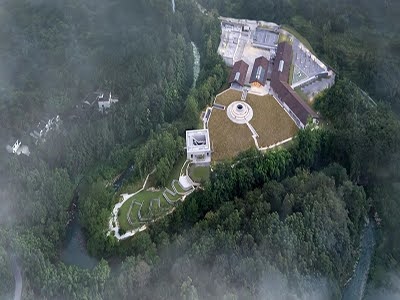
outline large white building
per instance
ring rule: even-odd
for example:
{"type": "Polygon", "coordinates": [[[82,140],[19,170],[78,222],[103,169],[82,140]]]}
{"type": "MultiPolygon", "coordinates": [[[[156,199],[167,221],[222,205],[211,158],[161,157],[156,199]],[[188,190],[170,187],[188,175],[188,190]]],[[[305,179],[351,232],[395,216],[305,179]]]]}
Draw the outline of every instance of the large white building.
{"type": "Polygon", "coordinates": [[[186,131],[186,141],[187,159],[198,165],[209,165],[211,162],[211,149],[210,138],[208,129],[202,129],[200,130],[194,130],[186,131]]]}

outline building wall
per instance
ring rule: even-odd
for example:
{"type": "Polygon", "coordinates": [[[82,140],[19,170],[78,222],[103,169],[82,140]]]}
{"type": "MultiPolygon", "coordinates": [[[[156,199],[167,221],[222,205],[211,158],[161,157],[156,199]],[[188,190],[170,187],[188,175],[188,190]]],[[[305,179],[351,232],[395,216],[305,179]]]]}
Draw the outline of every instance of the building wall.
{"type": "Polygon", "coordinates": [[[187,159],[191,161],[196,164],[210,164],[211,160],[211,151],[195,151],[191,152],[187,152],[187,159]]]}

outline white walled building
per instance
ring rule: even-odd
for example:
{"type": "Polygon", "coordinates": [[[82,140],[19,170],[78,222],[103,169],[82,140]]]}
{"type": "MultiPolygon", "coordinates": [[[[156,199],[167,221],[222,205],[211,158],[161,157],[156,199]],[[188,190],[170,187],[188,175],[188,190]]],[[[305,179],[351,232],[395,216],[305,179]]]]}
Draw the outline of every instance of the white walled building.
{"type": "Polygon", "coordinates": [[[211,146],[209,133],[208,129],[202,129],[200,130],[194,130],[186,131],[186,141],[187,159],[192,161],[194,163],[200,165],[209,165],[211,162],[211,146]]]}
{"type": "Polygon", "coordinates": [[[18,140],[17,139],[13,145],[11,142],[12,146],[8,145],[6,147],[7,152],[11,153],[9,154],[14,154],[18,155],[23,154],[27,156],[31,155],[30,154],[29,147],[25,145],[22,145],[22,142],[18,140]]]}
{"type": "Polygon", "coordinates": [[[99,110],[101,112],[103,112],[111,107],[111,105],[118,102],[120,100],[116,99],[113,99],[111,95],[111,92],[107,93],[109,94],[103,93],[99,94],[97,98],[99,110]]]}

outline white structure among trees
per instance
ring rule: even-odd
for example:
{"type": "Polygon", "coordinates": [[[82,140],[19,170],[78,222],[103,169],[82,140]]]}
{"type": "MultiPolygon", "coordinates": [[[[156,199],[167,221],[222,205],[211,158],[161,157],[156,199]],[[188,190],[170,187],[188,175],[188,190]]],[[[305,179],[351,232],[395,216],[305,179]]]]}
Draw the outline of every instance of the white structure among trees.
{"type": "Polygon", "coordinates": [[[115,99],[111,97],[111,92],[107,93],[100,93],[97,98],[99,110],[101,112],[105,112],[105,110],[108,110],[111,106],[113,104],[117,103],[119,100],[115,98],[115,99]]]}
{"type": "Polygon", "coordinates": [[[211,149],[209,133],[208,129],[202,129],[200,130],[194,130],[186,131],[186,139],[187,159],[198,165],[209,165],[211,162],[211,149]]]}

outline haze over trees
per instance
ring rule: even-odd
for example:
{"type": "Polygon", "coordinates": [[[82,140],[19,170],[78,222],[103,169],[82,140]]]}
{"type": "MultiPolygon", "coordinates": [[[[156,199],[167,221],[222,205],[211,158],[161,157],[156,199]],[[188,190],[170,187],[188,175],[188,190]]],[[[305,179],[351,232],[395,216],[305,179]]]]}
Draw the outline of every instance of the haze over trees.
{"type": "Polygon", "coordinates": [[[383,220],[378,231],[378,243],[371,274],[371,286],[391,285],[386,274],[399,271],[400,251],[398,194],[400,132],[397,76],[399,68],[397,24],[398,6],[393,2],[378,3],[335,1],[331,6],[324,1],[198,1],[211,11],[203,15],[193,1],[176,0],[176,13],[172,14],[169,1],[158,0],[78,1],[41,1],[13,0],[0,3],[0,121],[0,140],[20,135],[31,129],[44,113],[58,113],[65,118],[62,131],[49,137],[46,143],[34,147],[30,157],[0,155],[0,295],[11,296],[13,277],[9,256],[15,253],[22,268],[24,299],[260,299],[264,298],[339,299],[344,284],[351,275],[365,218],[376,211],[383,220]],[[255,151],[242,152],[236,160],[217,165],[203,188],[192,194],[170,214],[131,239],[119,242],[104,233],[115,198],[113,187],[107,183],[133,164],[132,181],[140,179],[157,166],[157,180],[162,186],[182,150],[184,130],[197,127],[199,111],[208,104],[226,81],[227,71],[217,52],[220,37],[218,15],[214,9],[227,16],[269,20],[289,24],[309,39],[315,51],[339,72],[338,84],[316,99],[315,107],[326,119],[322,129],[300,131],[291,147],[262,154],[255,151]],[[92,271],[60,262],[59,253],[64,241],[71,202],[75,194],[79,195],[78,214],[85,233],[88,251],[101,260],[92,271]],[[121,99],[106,116],[94,113],[76,114],[74,108],[86,95],[99,87],[110,90],[121,99]],[[195,42],[201,54],[201,70],[196,87],[192,90],[193,60],[191,41],[195,42]],[[360,91],[356,82],[379,102],[375,107],[360,91]],[[386,22],[377,23],[376,7],[387,12],[386,22]]]}

